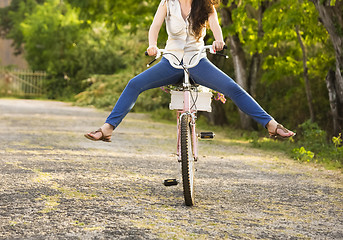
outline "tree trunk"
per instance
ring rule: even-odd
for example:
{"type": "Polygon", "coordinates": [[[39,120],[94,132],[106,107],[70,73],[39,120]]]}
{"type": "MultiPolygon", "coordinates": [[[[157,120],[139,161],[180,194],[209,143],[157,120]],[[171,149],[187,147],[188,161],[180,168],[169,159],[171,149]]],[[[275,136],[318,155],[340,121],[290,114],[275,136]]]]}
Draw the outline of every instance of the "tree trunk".
{"type": "MultiPolygon", "coordinates": [[[[247,64],[244,51],[242,47],[242,44],[239,39],[238,35],[229,35],[228,38],[230,48],[230,52],[233,60],[235,75],[236,80],[239,85],[247,91],[249,91],[248,82],[247,64]]],[[[220,9],[220,11],[222,18],[222,22],[223,26],[229,26],[233,24],[232,18],[231,14],[233,9],[237,8],[237,5],[233,2],[230,7],[224,7],[220,9]]],[[[252,119],[247,115],[240,110],[239,109],[241,124],[242,128],[252,130],[252,119]]],[[[223,3],[227,5],[227,1],[224,0],[223,3]]]]}
{"type": "Polygon", "coordinates": [[[339,113],[339,109],[341,108],[340,104],[341,105],[339,101],[337,101],[337,92],[335,86],[335,71],[331,70],[330,70],[327,75],[326,78],[326,83],[329,95],[330,106],[331,110],[331,114],[333,119],[333,123],[334,135],[338,136],[338,135],[342,130],[342,124],[341,126],[342,119],[340,119],[339,113]]]}
{"type": "Polygon", "coordinates": [[[295,30],[298,38],[298,40],[302,50],[302,55],[303,55],[302,59],[303,63],[303,74],[305,82],[305,88],[309,110],[310,116],[311,121],[314,122],[315,120],[314,110],[313,106],[312,95],[308,73],[307,60],[307,56],[305,47],[301,36],[299,31],[299,27],[297,25],[295,30]]]}
{"type": "Polygon", "coordinates": [[[314,4],[319,13],[320,19],[330,36],[335,52],[336,62],[335,77],[332,84],[327,84],[330,97],[336,96],[336,104],[330,104],[335,128],[334,131],[336,134],[342,131],[343,105],[343,33],[343,1],[339,0],[336,0],[335,6],[330,6],[330,0],[322,1],[324,0],[311,0],[314,4]]]}
{"type": "MultiPolygon", "coordinates": [[[[261,54],[257,50],[252,56],[251,62],[250,65],[250,70],[248,80],[249,92],[253,98],[257,98],[257,92],[256,94],[257,89],[257,85],[261,66],[262,58],[261,54]]],[[[256,17],[258,24],[258,39],[262,39],[264,35],[263,28],[262,19],[263,21],[263,15],[265,11],[268,7],[270,3],[269,1],[262,1],[260,4],[255,17],[256,17]]],[[[252,125],[255,130],[259,129],[258,128],[257,123],[252,121],[252,125]]]]}
{"type": "Polygon", "coordinates": [[[218,125],[222,126],[228,124],[228,121],[226,116],[224,106],[223,108],[223,103],[219,101],[212,101],[211,105],[212,107],[212,112],[200,112],[200,114],[204,115],[212,125],[218,125]]]}
{"type": "MultiPolygon", "coordinates": [[[[261,54],[257,51],[253,54],[251,61],[250,66],[249,78],[248,79],[249,92],[255,99],[256,95],[256,90],[259,77],[260,70],[262,59],[262,58],[261,54]]],[[[258,34],[258,39],[262,39],[264,35],[262,22],[263,18],[263,15],[265,11],[268,7],[270,3],[269,1],[262,1],[257,11],[256,16],[255,16],[258,23],[258,31],[257,36],[258,34]]]]}

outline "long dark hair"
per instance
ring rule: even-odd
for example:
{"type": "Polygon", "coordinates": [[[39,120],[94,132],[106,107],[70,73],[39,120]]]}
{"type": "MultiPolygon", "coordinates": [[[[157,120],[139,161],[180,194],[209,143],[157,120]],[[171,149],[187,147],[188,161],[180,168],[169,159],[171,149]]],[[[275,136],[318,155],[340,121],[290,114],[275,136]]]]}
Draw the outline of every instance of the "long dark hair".
{"type": "Polygon", "coordinates": [[[192,2],[190,16],[189,21],[190,19],[191,29],[197,40],[201,37],[201,34],[203,29],[206,25],[206,23],[210,14],[213,13],[213,5],[217,4],[216,3],[216,0],[193,0],[192,2]]]}

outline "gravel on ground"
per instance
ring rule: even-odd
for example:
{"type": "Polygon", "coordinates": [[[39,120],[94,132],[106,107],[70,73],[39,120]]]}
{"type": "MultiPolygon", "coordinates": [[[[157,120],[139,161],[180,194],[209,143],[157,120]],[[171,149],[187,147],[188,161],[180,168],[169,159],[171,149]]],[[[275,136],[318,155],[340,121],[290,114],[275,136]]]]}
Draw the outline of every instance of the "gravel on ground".
{"type": "Polygon", "coordinates": [[[311,164],[299,163],[278,152],[273,153],[251,148],[247,142],[238,143],[224,138],[218,132],[216,140],[200,142],[200,159],[197,164],[196,181],[196,206],[185,207],[181,185],[166,188],[162,183],[166,178],[180,178],[175,152],[176,125],[155,122],[146,114],[130,113],[114,133],[111,143],[89,141],[82,134],[96,129],[103,124],[108,113],[91,108],[76,107],[67,103],[52,101],[13,99],[0,99],[0,239],[343,239],[343,183],[342,173],[311,164]]]}

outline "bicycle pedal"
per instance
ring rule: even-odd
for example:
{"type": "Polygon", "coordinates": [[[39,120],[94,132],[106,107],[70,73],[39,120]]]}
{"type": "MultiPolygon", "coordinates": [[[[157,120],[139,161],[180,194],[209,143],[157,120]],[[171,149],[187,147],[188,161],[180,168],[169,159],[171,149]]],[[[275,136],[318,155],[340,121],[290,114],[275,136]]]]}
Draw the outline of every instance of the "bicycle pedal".
{"type": "Polygon", "coordinates": [[[200,139],[213,139],[215,136],[216,135],[212,132],[201,132],[200,135],[200,139]]]}
{"type": "Polygon", "coordinates": [[[164,185],[167,186],[173,186],[178,184],[178,181],[175,179],[168,179],[164,180],[164,185]]]}

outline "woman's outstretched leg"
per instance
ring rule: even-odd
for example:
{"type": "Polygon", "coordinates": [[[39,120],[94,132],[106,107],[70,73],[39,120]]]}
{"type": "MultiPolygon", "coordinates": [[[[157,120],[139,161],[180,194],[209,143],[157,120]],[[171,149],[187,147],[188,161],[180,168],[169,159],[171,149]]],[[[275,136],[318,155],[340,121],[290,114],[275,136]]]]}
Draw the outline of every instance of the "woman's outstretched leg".
{"type": "Polygon", "coordinates": [[[114,129],[120,124],[122,120],[133,107],[140,93],[149,89],[177,83],[182,79],[183,75],[183,70],[173,68],[165,58],[162,58],[159,63],[143,72],[132,79],[128,83],[114,107],[112,111],[106,120],[105,124],[97,131],[85,134],[85,137],[92,140],[104,140],[109,139],[114,129]]]}
{"type": "Polygon", "coordinates": [[[214,65],[206,58],[200,61],[198,65],[190,70],[191,78],[198,84],[205,86],[214,90],[222,93],[230,98],[243,112],[247,114],[260,124],[268,129],[270,135],[273,137],[281,136],[282,137],[289,137],[295,135],[293,132],[286,129],[275,121],[247,92],[228,76],[214,65]]]}

